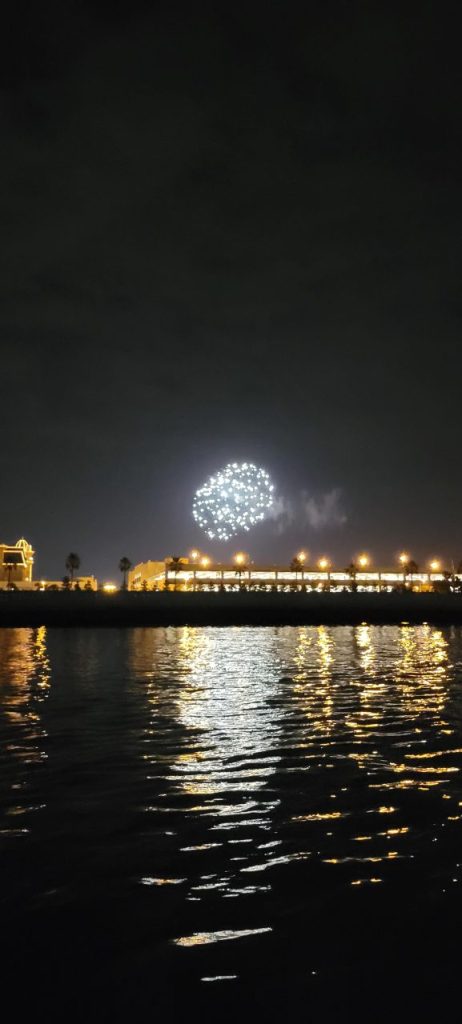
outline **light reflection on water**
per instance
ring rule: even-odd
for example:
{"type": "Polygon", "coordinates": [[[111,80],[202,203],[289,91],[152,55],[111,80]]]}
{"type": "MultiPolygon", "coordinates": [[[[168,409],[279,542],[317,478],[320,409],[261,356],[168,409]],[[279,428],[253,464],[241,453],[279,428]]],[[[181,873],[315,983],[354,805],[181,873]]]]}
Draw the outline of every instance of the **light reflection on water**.
{"type": "Polygon", "coordinates": [[[0,765],[2,780],[0,784],[1,803],[0,810],[0,838],[24,836],[30,830],[24,819],[32,812],[43,808],[43,803],[36,802],[31,794],[29,784],[32,766],[40,764],[47,757],[45,746],[47,734],[41,720],[41,706],[50,693],[51,671],[46,649],[46,628],[42,627],[36,630],[28,629],[0,630],[0,709],[4,725],[0,733],[1,744],[0,765]],[[8,786],[4,785],[6,771],[9,777],[8,786]]]}
{"type": "MultiPolygon", "coordinates": [[[[176,793],[201,798],[201,803],[183,806],[184,813],[193,813],[202,840],[212,833],[224,833],[218,879],[206,886],[192,886],[193,891],[220,890],[221,897],[239,890],[239,875],[267,870],[310,858],[352,869],[345,883],[380,882],[367,865],[386,864],[388,882],[392,885],[391,862],[414,858],[413,825],[401,822],[393,829],[371,828],[371,820],[386,813],[402,817],[409,805],[395,799],[400,792],[424,793],[440,786],[454,809],[453,786],[458,785],[461,749],[447,744],[452,732],[444,713],[451,691],[450,634],[429,626],[386,628],[363,626],[352,628],[305,627],[276,630],[224,630],[184,629],[171,636],[169,693],[176,721],[185,726],[190,742],[185,742],[163,777],[170,784],[162,797],[173,812],[176,793]],[[227,835],[251,828],[255,839],[241,851],[237,868],[227,835]],[[257,841],[259,833],[275,831],[278,855],[257,841]],[[361,854],[344,851],[349,842],[362,843],[361,854]],[[385,805],[376,799],[384,791],[396,801],[385,805]],[[363,866],[364,878],[355,878],[357,864],[363,866]],[[398,848],[389,849],[391,839],[398,848]]],[[[133,667],[138,677],[148,680],[147,692],[154,716],[166,697],[157,684],[157,638],[148,632],[138,634],[133,667]]],[[[217,846],[204,841],[181,850],[207,854],[217,846]]],[[[457,820],[458,814],[438,814],[440,825],[457,820]]],[[[452,633],[457,648],[461,636],[452,633]]]]}
{"type": "MultiPolygon", "coordinates": [[[[10,877],[2,897],[13,914],[56,892],[69,909],[83,896],[97,902],[106,891],[142,921],[161,911],[159,941],[182,950],[251,937],[250,958],[259,942],[277,941],[281,931],[301,929],[300,890],[316,901],[340,892],[434,893],[435,899],[459,884],[458,848],[462,805],[460,770],[462,762],[461,697],[462,634],[459,629],[437,629],[430,626],[371,627],[365,624],[357,627],[207,628],[110,630],[0,630],[1,840],[5,848],[27,840],[30,857],[27,886],[10,877]]],[[[198,979],[236,979],[244,966],[223,958],[218,973],[203,974],[204,960],[198,967],[198,979]]]]}

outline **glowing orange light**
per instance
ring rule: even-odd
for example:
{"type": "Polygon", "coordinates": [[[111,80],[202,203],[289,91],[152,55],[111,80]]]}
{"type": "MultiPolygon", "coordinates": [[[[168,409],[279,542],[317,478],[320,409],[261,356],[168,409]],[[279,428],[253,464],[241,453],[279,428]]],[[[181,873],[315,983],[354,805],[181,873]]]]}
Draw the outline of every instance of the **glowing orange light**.
{"type": "Polygon", "coordinates": [[[300,551],[297,556],[297,558],[299,562],[303,562],[305,561],[307,556],[305,551],[300,551]]]}
{"type": "Polygon", "coordinates": [[[430,562],[430,568],[432,572],[439,572],[441,565],[440,561],[436,559],[435,559],[430,562]]]}
{"type": "Polygon", "coordinates": [[[329,568],[330,564],[329,560],[325,557],[323,557],[319,560],[318,564],[319,568],[323,571],[325,571],[329,568]]]}
{"type": "Polygon", "coordinates": [[[399,560],[402,565],[408,564],[409,560],[409,555],[406,553],[401,553],[399,557],[399,560]]]}
{"type": "Polygon", "coordinates": [[[365,554],[361,554],[358,559],[358,562],[361,568],[364,568],[368,566],[370,561],[369,557],[365,554]]]}
{"type": "Polygon", "coordinates": [[[240,565],[244,564],[245,560],[245,556],[244,553],[240,552],[241,553],[237,553],[234,557],[234,562],[235,560],[236,564],[240,565]]]}
{"type": "Polygon", "coordinates": [[[208,567],[210,563],[210,559],[206,556],[201,559],[201,564],[204,568],[208,567]]]}
{"type": "Polygon", "coordinates": [[[195,549],[193,549],[190,553],[190,557],[191,561],[197,561],[199,558],[200,552],[195,549]]]}

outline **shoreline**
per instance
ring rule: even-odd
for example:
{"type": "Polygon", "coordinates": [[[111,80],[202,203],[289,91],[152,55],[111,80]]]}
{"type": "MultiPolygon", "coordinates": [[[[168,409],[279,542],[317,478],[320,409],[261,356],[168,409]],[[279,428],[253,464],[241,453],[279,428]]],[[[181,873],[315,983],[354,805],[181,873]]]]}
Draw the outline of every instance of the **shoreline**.
{"type": "Polygon", "coordinates": [[[0,628],[51,626],[74,627],[239,626],[356,625],[362,623],[378,625],[417,624],[453,625],[462,623],[462,594],[412,593],[274,593],[236,592],[214,593],[168,592],[119,592],[110,595],[91,592],[50,593],[44,592],[0,592],[0,628]]]}

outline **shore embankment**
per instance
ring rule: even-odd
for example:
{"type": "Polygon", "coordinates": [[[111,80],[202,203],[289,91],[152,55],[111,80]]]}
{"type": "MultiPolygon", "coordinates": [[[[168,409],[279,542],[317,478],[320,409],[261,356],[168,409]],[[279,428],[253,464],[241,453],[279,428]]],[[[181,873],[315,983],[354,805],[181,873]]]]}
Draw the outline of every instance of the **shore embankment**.
{"type": "Polygon", "coordinates": [[[79,627],[166,626],[288,625],[321,624],[357,624],[363,622],[374,624],[422,623],[447,624],[462,623],[462,594],[412,593],[310,593],[200,592],[122,592],[108,594],[89,592],[0,592],[0,627],[45,626],[79,627]]]}

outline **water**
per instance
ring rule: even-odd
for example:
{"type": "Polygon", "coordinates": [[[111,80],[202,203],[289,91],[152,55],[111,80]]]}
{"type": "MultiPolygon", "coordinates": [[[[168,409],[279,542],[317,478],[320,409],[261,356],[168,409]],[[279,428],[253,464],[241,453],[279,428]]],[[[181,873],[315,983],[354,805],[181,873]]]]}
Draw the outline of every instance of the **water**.
{"type": "Polygon", "coordinates": [[[362,627],[233,628],[90,630],[0,629],[0,858],[1,964],[17,1014],[115,1020],[154,1018],[159,1011],[177,1020],[184,1012],[235,1018],[237,1014],[278,1020],[289,1011],[315,1021],[452,1018],[458,998],[459,926],[462,904],[462,629],[424,626],[362,627]]]}

